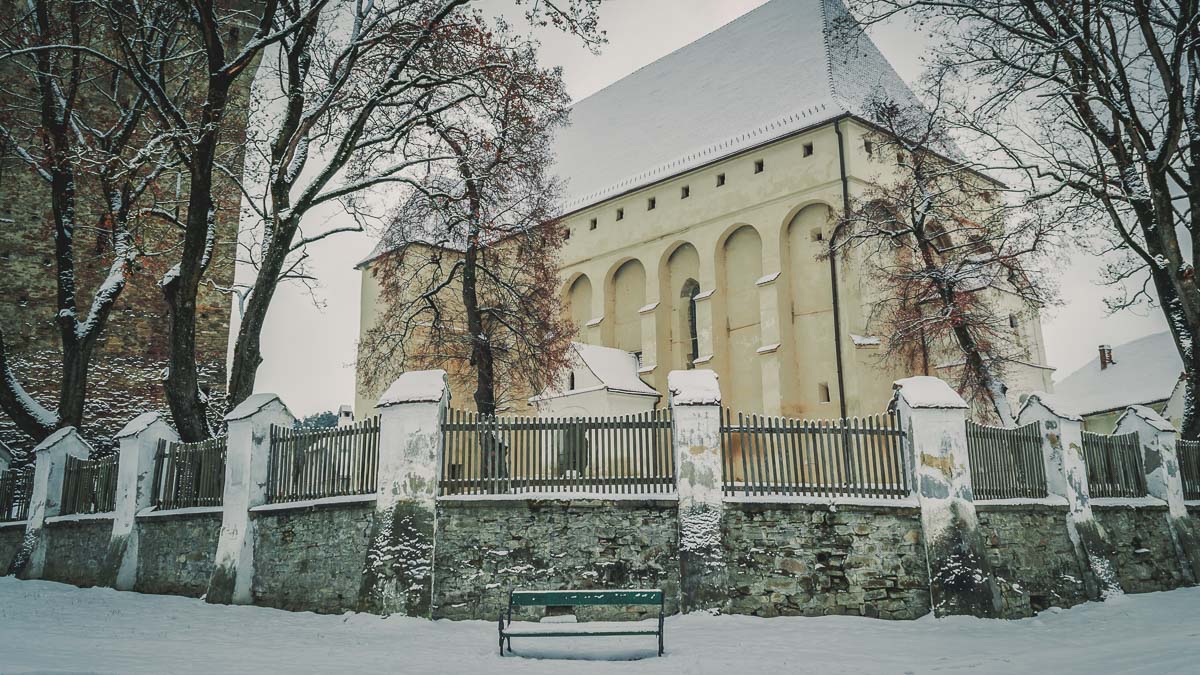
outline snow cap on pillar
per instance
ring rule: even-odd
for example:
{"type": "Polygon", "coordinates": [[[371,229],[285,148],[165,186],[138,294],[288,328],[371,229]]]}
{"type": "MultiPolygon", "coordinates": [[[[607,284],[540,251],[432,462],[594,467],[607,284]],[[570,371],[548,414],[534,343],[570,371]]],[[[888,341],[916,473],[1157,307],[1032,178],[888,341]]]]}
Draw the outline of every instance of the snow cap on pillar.
{"type": "Polygon", "coordinates": [[[378,402],[377,407],[382,408],[407,403],[430,402],[440,402],[448,387],[448,376],[445,370],[409,371],[400,375],[387,390],[378,402]]]}
{"type": "Polygon", "coordinates": [[[965,400],[945,382],[937,377],[927,376],[915,376],[895,381],[893,385],[894,391],[893,406],[901,397],[911,409],[965,409],[969,407],[965,400]]]}
{"type": "Polygon", "coordinates": [[[250,417],[277,401],[290,416],[290,411],[277,394],[269,393],[259,393],[250,396],[237,406],[223,418],[226,422],[242,420],[250,417]]]}
{"type": "Polygon", "coordinates": [[[1133,416],[1141,419],[1152,428],[1161,432],[1175,432],[1176,430],[1172,424],[1151,408],[1141,405],[1134,405],[1128,407],[1126,411],[1117,420],[1116,427],[1120,428],[1124,420],[1129,416],[1133,416]]]}
{"type": "Polygon", "coordinates": [[[1071,406],[1055,395],[1042,392],[1035,392],[1028,395],[1017,416],[1019,420],[1027,408],[1040,405],[1057,417],[1064,419],[1076,421],[1082,421],[1082,416],[1071,406]]]}
{"type": "Polygon", "coordinates": [[[78,440],[86,445],[86,443],[79,434],[75,427],[65,427],[56,431],[45,439],[34,448],[32,452],[37,453],[47,451],[70,437],[78,437],[78,440]]]}
{"type": "Polygon", "coordinates": [[[162,419],[161,413],[151,411],[140,414],[129,422],[115,435],[115,439],[120,439],[134,436],[144,431],[154,424],[162,419]]]}
{"type": "Polygon", "coordinates": [[[671,405],[680,406],[721,405],[721,394],[716,372],[711,370],[675,370],[668,373],[668,385],[671,405]]]}

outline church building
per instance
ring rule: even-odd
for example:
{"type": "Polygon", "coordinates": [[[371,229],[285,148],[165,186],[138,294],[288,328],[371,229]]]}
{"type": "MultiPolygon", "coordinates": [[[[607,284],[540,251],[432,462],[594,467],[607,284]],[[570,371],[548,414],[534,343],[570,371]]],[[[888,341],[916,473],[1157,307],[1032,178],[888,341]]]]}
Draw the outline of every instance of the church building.
{"type": "MultiPolygon", "coordinates": [[[[560,289],[581,343],[618,349],[636,355],[637,375],[666,402],[668,371],[695,368],[716,370],[727,406],[746,412],[812,418],[875,414],[887,407],[894,379],[913,374],[883,364],[867,301],[871,290],[852,256],[819,257],[828,249],[834,217],[855,194],[893,169],[894,163],[869,151],[865,104],[879,94],[903,104],[920,105],[908,87],[865,34],[848,38],[835,22],[847,12],[840,0],[772,0],[718,30],[642,68],[572,106],[571,124],[556,136],[556,171],[566,182],[561,224],[570,234],[560,254],[560,289]]],[[[998,298],[1001,307],[1011,302],[1013,337],[1027,358],[1007,366],[1007,380],[1015,403],[1022,392],[1051,390],[1039,317],[1014,299],[998,298]]],[[[378,291],[369,260],[363,263],[362,334],[377,320],[378,291]]],[[[362,417],[380,394],[361,385],[355,411],[362,417]]],[[[952,366],[931,361],[927,373],[953,381],[952,366]]],[[[456,392],[458,400],[470,399],[469,391],[456,392]]]]}

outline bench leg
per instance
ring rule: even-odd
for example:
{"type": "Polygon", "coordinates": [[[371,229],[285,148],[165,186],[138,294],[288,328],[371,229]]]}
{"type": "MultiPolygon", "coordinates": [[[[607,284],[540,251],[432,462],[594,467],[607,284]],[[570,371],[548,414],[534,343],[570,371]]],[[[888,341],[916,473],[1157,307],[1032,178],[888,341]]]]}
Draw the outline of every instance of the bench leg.
{"type": "Polygon", "coordinates": [[[504,657],[504,648],[505,640],[503,630],[504,625],[503,618],[503,613],[498,622],[499,644],[499,651],[501,656],[504,657]]]}

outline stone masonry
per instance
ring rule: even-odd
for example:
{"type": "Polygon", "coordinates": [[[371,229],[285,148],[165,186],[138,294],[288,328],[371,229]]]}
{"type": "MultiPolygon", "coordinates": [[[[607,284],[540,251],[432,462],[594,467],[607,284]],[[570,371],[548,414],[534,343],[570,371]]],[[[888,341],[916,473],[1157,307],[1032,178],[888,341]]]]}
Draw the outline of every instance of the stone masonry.
{"type": "Polygon", "coordinates": [[[45,568],[42,577],[48,580],[68,582],[85,587],[101,584],[102,565],[112,528],[112,518],[88,518],[76,520],[51,521],[46,524],[47,543],[45,568]]]}
{"type": "Polygon", "coordinates": [[[0,570],[6,570],[19,549],[25,536],[24,522],[15,524],[0,524],[0,570]]]}
{"type": "Polygon", "coordinates": [[[141,592],[199,597],[205,593],[213,571],[216,546],[221,523],[220,513],[212,512],[171,514],[138,518],[139,540],[136,590],[141,592]],[[181,542],[188,542],[187,546],[180,546],[181,542]]]}
{"type": "Polygon", "coordinates": [[[291,610],[304,610],[322,613],[339,613],[356,609],[374,510],[373,502],[346,505],[332,504],[308,508],[251,512],[256,521],[255,570],[252,589],[255,604],[291,610]]]}
{"type": "Polygon", "coordinates": [[[761,616],[800,615],[806,616],[847,615],[900,619],[914,619],[930,611],[929,581],[919,513],[918,508],[839,506],[832,508],[823,504],[727,503],[723,525],[729,581],[728,612],[761,616]]]}
{"type": "Polygon", "coordinates": [[[1115,551],[1117,572],[1121,587],[1125,592],[1136,593],[1169,590],[1185,584],[1183,572],[1167,521],[1167,507],[1141,506],[1135,509],[1128,506],[1098,506],[1094,500],[1092,506],[1097,520],[1105,530],[1115,551]]]}
{"type": "MultiPolygon", "coordinates": [[[[507,606],[507,591],[516,589],[664,588],[668,612],[675,612],[679,581],[677,508],[674,500],[600,500],[548,501],[507,499],[487,501],[439,501],[432,611],[434,618],[495,620],[507,606]]],[[[619,607],[577,607],[579,620],[646,614],[657,616],[657,609],[643,607],[628,615],[619,607]]],[[[542,616],[543,607],[522,611],[522,619],[542,616]]]]}
{"type": "Polygon", "coordinates": [[[1087,601],[1082,566],[1068,532],[1066,506],[1026,504],[1016,505],[995,505],[977,503],[980,528],[993,571],[1002,594],[1004,618],[1019,618],[1031,616],[1051,606],[1066,608],[1087,601]]]}

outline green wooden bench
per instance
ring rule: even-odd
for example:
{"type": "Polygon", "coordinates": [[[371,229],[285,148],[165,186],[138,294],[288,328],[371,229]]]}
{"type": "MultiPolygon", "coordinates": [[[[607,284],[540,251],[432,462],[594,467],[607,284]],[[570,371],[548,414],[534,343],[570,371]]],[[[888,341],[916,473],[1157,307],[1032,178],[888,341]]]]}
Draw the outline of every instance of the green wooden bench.
{"type": "Polygon", "coordinates": [[[506,648],[511,653],[511,637],[573,637],[658,635],[658,655],[662,657],[664,649],[664,613],[665,607],[664,594],[661,589],[636,589],[632,590],[569,590],[547,591],[510,591],[507,615],[502,613],[499,620],[499,642],[500,652],[503,657],[506,648]],[[555,630],[513,630],[512,615],[513,607],[550,606],[637,606],[655,605],[659,607],[658,626],[656,630],[622,628],[615,626],[611,629],[565,630],[571,624],[554,624],[555,630]],[[563,630],[556,629],[561,625],[563,630]]]}

